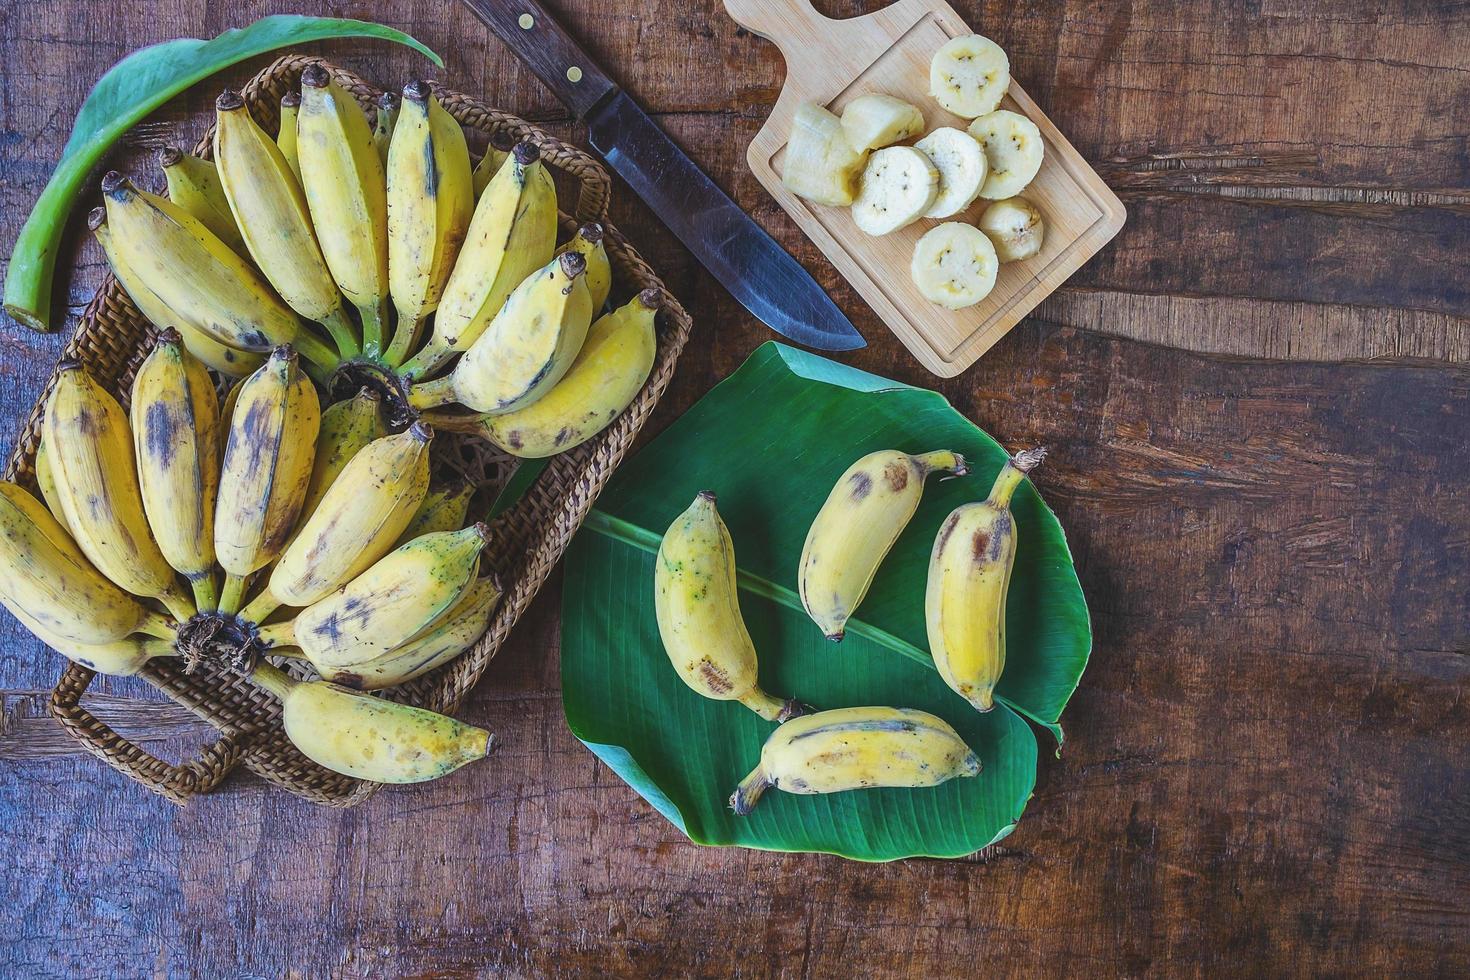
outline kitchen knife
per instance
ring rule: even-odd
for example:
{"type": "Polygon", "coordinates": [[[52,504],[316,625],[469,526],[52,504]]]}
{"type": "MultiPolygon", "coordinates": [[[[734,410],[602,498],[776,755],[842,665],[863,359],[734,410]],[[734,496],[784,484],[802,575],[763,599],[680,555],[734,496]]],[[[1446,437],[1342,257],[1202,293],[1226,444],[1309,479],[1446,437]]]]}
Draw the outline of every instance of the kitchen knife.
{"type": "Polygon", "coordinates": [[[608,77],[535,0],[464,0],[465,4],[587,125],[591,144],[717,279],[751,312],[778,333],[808,346],[832,352],[865,347],[865,340],[807,272],[705,175],[639,106],[608,77]]]}

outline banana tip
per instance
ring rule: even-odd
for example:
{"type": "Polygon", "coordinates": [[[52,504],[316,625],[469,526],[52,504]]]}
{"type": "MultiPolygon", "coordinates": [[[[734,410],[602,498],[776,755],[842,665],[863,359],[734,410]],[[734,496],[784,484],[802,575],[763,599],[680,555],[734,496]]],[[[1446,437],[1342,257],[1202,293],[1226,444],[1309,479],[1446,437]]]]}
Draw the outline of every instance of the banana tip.
{"type": "Polygon", "coordinates": [[[106,222],[106,215],[105,208],[101,207],[97,207],[89,211],[87,218],[87,225],[89,229],[94,232],[100,229],[106,222]]]}
{"type": "Polygon", "coordinates": [[[580,253],[573,251],[568,251],[563,253],[558,257],[558,261],[565,276],[569,279],[573,279],[583,274],[586,270],[586,259],[580,253]]]}
{"type": "Polygon", "coordinates": [[[129,184],[128,178],[118,171],[113,170],[105,174],[101,182],[101,189],[103,193],[120,200],[126,197],[129,184]]]}
{"type": "Polygon", "coordinates": [[[783,723],[794,718],[814,713],[814,708],[793,698],[785,701],[776,719],[777,723],[783,723]]]}
{"type": "Polygon", "coordinates": [[[301,103],[301,97],[299,92],[293,89],[288,91],[282,96],[280,105],[284,108],[298,108],[301,103]]]}
{"type": "Polygon", "coordinates": [[[433,439],[434,433],[432,428],[421,420],[413,423],[408,430],[411,436],[416,440],[422,443],[428,443],[433,439]]]}
{"type": "Polygon", "coordinates": [[[391,111],[397,108],[399,100],[398,96],[391,92],[385,91],[378,98],[377,103],[380,108],[386,110],[391,111]]]}
{"type": "Polygon", "coordinates": [[[488,545],[491,541],[491,531],[489,525],[484,522],[476,522],[472,527],[475,532],[480,538],[482,542],[482,546],[488,545]]]}
{"type": "Polygon", "coordinates": [[[951,471],[953,476],[964,476],[969,474],[969,467],[965,457],[957,453],[954,456],[955,462],[951,471]]]}
{"type": "Polygon", "coordinates": [[[300,77],[301,84],[311,88],[324,88],[330,83],[330,76],[324,67],[319,63],[312,63],[305,68],[300,77]]]}
{"type": "Polygon", "coordinates": [[[508,153],[514,148],[516,141],[516,135],[507,131],[497,131],[491,134],[489,142],[490,146],[502,153],[508,153]]]}
{"type": "Polygon", "coordinates": [[[638,295],[638,301],[646,308],[650,310],[656,310],[662,307],[664,301],[662,292],[655,288],[648,288],[641,291],[638,295]]]}
{"type": "Polygon", "coordinates": [[[403,99],[420,104],[426,103],[432,94],[432,89],[428,81],[421,79],[416,79],[407,83],[402,90],[403,99]]]}
{"type": "Polygon", "coordinates": [[[978,776],[982,771],[983,767],[981,761],[973,752],[968,752],[962,764],[965,774],[969,776],[978,776]]]}
{"type": "Polygon", "coordinates": [[[713,504],[717,503],[717,495],[715,491],[710,489],[706,489],[698,492],[695,499],[701,499],[713,504]]]}
{"type": "Polygon", "coordinates": [[[242,96],[238,91],[227,88],[220,93],[215,102],[217,110],[226,112],[240,110],[245,106],[242,96]]]}
{"type": "Polygon", "coordinates": [[[1011,459],[1011,466],[1023,473],[1027,473],[1043,462],[1047,454],[1046,447],[1037,447],[1017,452],[1011,459]]]}
{"type": "Polygon", "coordinates": [[[154,345],[155,349],[160,347],[169,346],[178,346],[183,341],[180,333],[175,327],[165,327],[156,334],[154,345]]]}
{"type": "Polygon", "coordinates": [[[516,144],[512,150],[512,154],[516,162],[522,166],[528,166],[537,161],[541,155],[539,149],[533,142],[523,141],[516,144]]]}
{"type": "Polygon", "coordinates": [[[844,639],[845,633],[845,629],[840,628],[836,630],[825,634],[826,639],[839,644],[844,639]]]}
{"type": "Polygon", "coordinates": [[[597,222],[588,222],[579,228],[578,233],[581,238],[590,243],[596,244],[602,240],[604,236],[604,230],[601,224],[597,222]]]}
{"type": "Polygon", "coordinates": [[[165,147],[160,151],[159,162],[161,167],[166,168],[174,166],[181,162],[184,156],[183,152],[179,147],[170,145],[165,147]]]}
{"type": "Polygon", "coordinates": [[[80,360],[73,358],[64,358],[58,361],[56,368],[58,373],[64,373],[76,370],[80,370],[82,366],[80,360]]]}

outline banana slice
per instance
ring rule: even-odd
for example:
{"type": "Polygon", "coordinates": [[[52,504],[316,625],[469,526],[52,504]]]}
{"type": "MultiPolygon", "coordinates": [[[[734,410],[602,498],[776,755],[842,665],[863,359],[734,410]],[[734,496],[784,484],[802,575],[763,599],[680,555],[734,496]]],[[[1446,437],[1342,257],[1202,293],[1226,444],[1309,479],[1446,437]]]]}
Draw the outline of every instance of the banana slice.
{"type": "Polygon", "coordinates": [[[1029,258],[1040,252],[1044,241],[1045,223],[1039,210],[1025,198],[1015,197],[998,201],[990,205],[981,216],[978,226],[991,240],[999,260],[1004,263],[1029,258]]]}
{"type": "Polygon", "coordinates": [[[923,216],[929,218],[947,218],[965,209],[975,200],[988,173],[988,163],[984,150],[976,139],[963,131],[949,127],[943,127],[935,130],[916,143],[915,147],[929,157],[939,172],[939,187],[936,199],[923,216]]]}
{"type": "Polygon", "coordinates": [[[997,201],[1017,195],[1035,178],[1043,159],[1044,146],[1038,127],[1025,116],[1009,110],[998,110],[973,121],[967,131],[984,146],[989,166],[989,173],[980,191],[980,197],[997,201]]]}
{"type": "Polygon", "coordinates": [[[856,178],[862,171],[867,154],[849,145],[839,118],[828,110],[811,103],[804,103],[796,110],[791,135],[786,148],[782,181],[793,193],[810,201],[831,206],[847,206],[853,203],[856,190],[856,178]]]}
{"type": "Polygon", "coordinates": [[[856,150],[861,151],[881,148],[906,139],[924,129],[924,119],[922,113],[916,106],[891,96],[879,94],[865,94],[854,99],[842,110],[841,123],[848,142],[856,150]]]}
{"type": "Polygon", "coordinates": [[[994,247],[988,237],[976,227],[958,222],[946,222],[931,229],[917,243],[911,263],[911,277],[925,299],[955,311],[973,305],[984,299],[993,289],[999,264],[994,247]]]}
{"type": "Polygon", "coordinates": [[[875,236],[883,235],[903,227],[922,216],[932,205],[938,192],[939,173],[932,161],[922,151],[906,146],[891,146],[873,152],[863,173],[860,191],[852,206],[852,218],[862,231],[875,236]]]}
{"type": "Polygon", "coordinates": [[[938,50],[931,61],[930,74],[930,91],[943,108],[965,118],[974,118],[995,111],[1010,84],[1009,60],[1004,51],[994,41],[979,35],[969,35],[952,38],[938,50]]]}

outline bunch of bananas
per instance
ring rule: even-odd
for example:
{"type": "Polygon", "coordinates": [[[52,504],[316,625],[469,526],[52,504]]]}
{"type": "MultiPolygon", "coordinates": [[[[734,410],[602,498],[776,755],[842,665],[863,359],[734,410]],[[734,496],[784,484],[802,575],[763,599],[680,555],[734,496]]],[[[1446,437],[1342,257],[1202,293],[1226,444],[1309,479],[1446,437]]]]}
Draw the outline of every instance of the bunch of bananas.
{"type": "Polygon", "coordinates": [[[650,290],[610,306],[613,278],[600,224],[590,223],[559,245],[557,191],[535,144],[496,137],[473,168],[466,135],[426,81],[415,81],[373,106],[374,118],[322,65],[310,65],[280,104],[280,128],[273,138],[257,121],[239,93],[226,90],[217,99],[212,162],[170,148],[161,156],[168,196],[150,193],[116,172],[103,179],[104,208],[88,221],[118,280],[144,315],[158,327],[176,329],[192,355],[226,376],[241,378],[256,370],[274,347],[289,343],[302,358],[302,371],[325,387],[370,383],[388,400],[394,420],[427,413],[437,427],[479,435],[515,457],[538,458],[568,451],[593,437],[622,413],[640,392],[654,364],[660,292],[650,290]]]}
{"type": "MultiPolygon", "coordinates": [[[[729,803],[737,814],[747,814],[768,787],[802,795],[873,787],[925,787],[980,774],[980,761],[948,723],[924,711],[887,707],[853,707],[815,712],[793,700],[783,702],[761,691],[757,681],[757,656],[739,609],[733,542],[717,511],[715,493],[706,490],[668,527],[655,560],[655,612],[664,649],[686,685],[709,699],[738,701],[770,720],[782,722],[764,744],[759,764],[738,786],[729,803]]],[[[926,617],[931,654],[945,683],[979,711],[988,712],[1005,662],[1005,606],[1018,538],[1008,505],[1025,475],[1045,457],[1043,449],[1018,452],[1003,466],[986,500],[957,507],[941,525],[932,550],[926,594],[926,617]]],[[[918,508],[925,479],[932,472],[967,473],[966,460],[948,449],[915,455],[887,449],[860,458],[839,478],[811,526],[798,567],[799,595],[808,614],[828,638],[840,641],[848,620],[864,598],[880,564],[918,508]]]]}
{"type": "Polygon", "coordinates": [[[290,346],[278,346],[235,388],[223,409],[207,369],[187,349],[179,332],[166,328],[134,375],[128,411],[76,362],[63,362],[46,405],[36,467],[39,499],[14,483],[0,483],[0,601],[42,640],[89,669],[127,676],[156,656],[213,657],[237,667],[283,699],[287,734],[303,753],[329,769],[382,782],[411,782],[442,775],[486,753],[489,733],[367,693],[407,682],[445,664],[478,643],[501,596],[494,576],[480,577],[480,555],[489,538],[485,524],[463,526],[470,495],[465,487],[429,489],[429,451],[434,431],[420,421],[397,433],[388,432],[377,396],[370,392],[321,410],[316,389],[290,346]],[[261,658],[264,654],[306,661],[321,679],[300,683],[261,658]]]}

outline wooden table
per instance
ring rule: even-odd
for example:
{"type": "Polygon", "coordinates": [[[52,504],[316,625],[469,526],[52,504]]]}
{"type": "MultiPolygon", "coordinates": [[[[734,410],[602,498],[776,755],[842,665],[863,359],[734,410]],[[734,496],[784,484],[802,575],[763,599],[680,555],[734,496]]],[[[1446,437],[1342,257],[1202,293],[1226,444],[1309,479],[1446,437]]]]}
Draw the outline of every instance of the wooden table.
{"type": "MultiPolygon", "coordinates": [[[[505,739],[494,760],[427,787],[384,793],[346,813],[317,809],[243,777],[179,810],[81,754],[42,711],[60,662],[7,617],[1,627],[0,833],[8,870],[0,881],[1,973],[18,976],[840,975],[1462,974],[1470,970],[1470,709],[1470,289],[1470,18],[1463,4],[1354,0],[1152,3],[957,3],[1010,53],[1016,76],[1126,200],[1131,220],[1117,241],[965,375],[937,387],[1002,441],[1053,447],[1038,484],[1068,528],[1096,623],[1096,650],[1066,717],[1066,753],[1043,753],[1036,795],[1015,835],[975,860],[881,865],[693,847],[569,736],[557,697],[557,580],[553,581],[464,712],[505,739]]],[[[916,384],[930,382],[745,172],[742,153],[777,92],[783,68],[771,45],[737,30],[714,0],[560,0],[565,21],[711,174],[810,268],[871,341],[851,363],[916,384]]],[[[1,236],[8,244],[50,170],[90,82],[131,48],[178,35],[210,35],[276,8],[268,3],[127,5],[60,0],[5,9],[1,236]]],[[[613,213],[699,319],[692,344],[652,432],[663,427],[768,337],[625,190],[613,213]]],[[[579,138],[563,110],[463,8],[438,0],[399,5],[340,3],[318,12],[387,20],[448,55],[447,80],[579,138]]],[[[96,711],[166,754],[188,752],[204,733],[178,709],[134,702],[136,684],[97,683],[96,711]]],[[[13,421],[30,406],[63,341],[6,324],[0,331],[0,414],[13,421]]],[[[395,84],[427,66],[407,52],[372,43],[324,48],[362,73],[395,84]]],[[[67,246],[73,316],[105,274],[96,248],[67,246]]],[[[221,83],[202,86],[163,115],[196,122],[221,83]]],[[[857,13],[877,4],[826,0],[829,14],[857,13]]]]}

